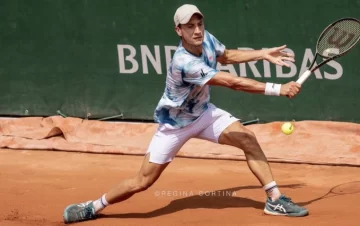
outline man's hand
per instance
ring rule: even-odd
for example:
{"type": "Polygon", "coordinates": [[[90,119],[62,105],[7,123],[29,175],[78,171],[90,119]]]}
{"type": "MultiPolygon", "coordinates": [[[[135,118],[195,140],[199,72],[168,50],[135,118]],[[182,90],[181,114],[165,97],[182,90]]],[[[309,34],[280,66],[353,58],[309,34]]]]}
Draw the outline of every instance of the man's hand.
{"type": "Polygon", "coordinates": [[[291,66],[283,61],[288,61],[295,62],[294,55],[287,52],[283,51],[286,47],[286,45],[284,45],[280,47],[276,47],[268,49],[264,49],[263,55],[263,59],[275,64],[282,66],[290,67],[291,66]]]}
{"type": "Polygon", "coordinates": [[[281,88],[280,95],[282,96],[286,96],[290,98],[291,98],[295,97],[299,92],[300,94],[301,89],[301,85],[297,83],[292,81],[292,82],[287,83],[282,85],[281,88]]]}

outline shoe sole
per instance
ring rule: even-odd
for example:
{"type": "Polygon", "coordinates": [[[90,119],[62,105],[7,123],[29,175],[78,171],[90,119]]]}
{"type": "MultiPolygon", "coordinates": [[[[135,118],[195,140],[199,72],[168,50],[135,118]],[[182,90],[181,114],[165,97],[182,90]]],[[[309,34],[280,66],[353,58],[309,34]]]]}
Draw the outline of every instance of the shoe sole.
{"type": "Polygon", "coordinates": [[[294,213],[286,214],[270,211],[268,209],[264,208],[264,213],[268,215],[278,216],[282,216],[297,217],[301,217],[306,216],[308,215],[308,211],[306,210],[304,210],[298,213],[294,213]]]}

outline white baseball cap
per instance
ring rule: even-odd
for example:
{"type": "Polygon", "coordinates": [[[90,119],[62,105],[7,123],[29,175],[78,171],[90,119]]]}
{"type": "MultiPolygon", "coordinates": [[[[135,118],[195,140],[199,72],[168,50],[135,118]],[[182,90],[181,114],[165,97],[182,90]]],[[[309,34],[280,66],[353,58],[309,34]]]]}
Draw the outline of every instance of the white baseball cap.
{"type": "Polygon", "coordinates": [[[204,17],[203,15],[198,8],[194,5],[188,4],[184,4],[177,9],[174,16],[174,21],[176,26],[178,26],[180,24],[185,24],[189,22],[192,16],[196,13],[200,14],[203,18],[204,17]]]}

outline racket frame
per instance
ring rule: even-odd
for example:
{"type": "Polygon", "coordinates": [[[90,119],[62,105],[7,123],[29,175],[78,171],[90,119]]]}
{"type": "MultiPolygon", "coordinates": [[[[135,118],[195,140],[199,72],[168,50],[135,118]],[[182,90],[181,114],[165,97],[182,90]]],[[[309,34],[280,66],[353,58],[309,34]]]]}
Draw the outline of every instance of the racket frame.
{"type": "Polygon", "coordinates": [[[306,81],[311,74],[313,72],[325,64],[339,57],[343,56],[347,53],[359,42],[360,38],[360,35],[356,40],[351,47],[350,47],[345,51],[344,52],[331,57],[328,57],[324,56],[318,52],[318,46],[319,42],[326,32],[336,24],[344,20],[353,20],[359,23],[360,25],[360,21],[358,19],[350,17],[346,17],[338,20],[328,25],[323,31],[320,35],[317,41],[316,48],[316,52],[313,60],[307,70],[300,76],[296,82],[300,84],[301,85],[306,81]],[[324,57],[325,61],[324,59],[320,64],[318,64],[314,67],[313,67],[315,63],[318,56],[324,57]]]}

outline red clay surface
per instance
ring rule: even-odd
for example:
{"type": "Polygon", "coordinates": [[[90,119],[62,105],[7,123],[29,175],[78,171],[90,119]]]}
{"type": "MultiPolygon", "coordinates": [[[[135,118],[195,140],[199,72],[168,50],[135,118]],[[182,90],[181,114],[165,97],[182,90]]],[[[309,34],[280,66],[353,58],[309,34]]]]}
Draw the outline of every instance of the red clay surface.
{"type": "MultiPolygon", "coordinates": [[[[111,206],[104,210],[103,216],[97,220],[74,224],[78,225],[217,225],[352,225],[359,225],[358,203],[360,203],[360,194],[352,194],[320,199],[324,195],[334,186],[347,182],[360,180],[360,167],[341,167],[271,163],[276,180],[280,186],[281,191],[292,197],[294,201],[309,208],[310,215],[303,218],[296,218],[268,216],[263,214],[265,196],[264,192],[244,161],[208,160],[178,158],[174,160],[155,184],[146,191],[137,194],[124,202],[111,206]]],[[[138,171],[144,157],[134,156],[42,151],[27,151],[0,149],[0,225],[9,226],[40,225],[63,225],[62,216],[64,208],[69,204],[98,198],[105,192],[122,179],[134,176],[138,171]]]]}

